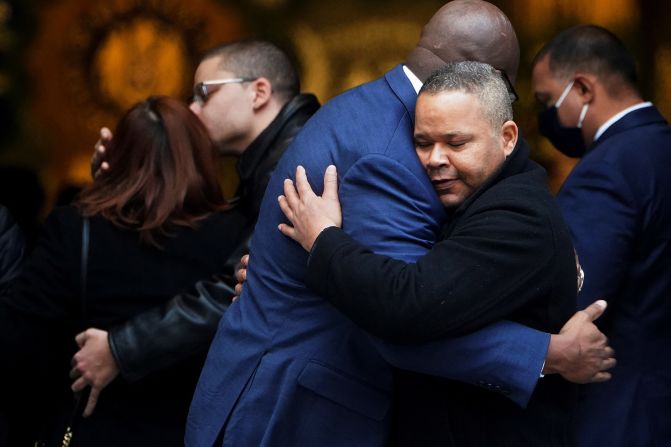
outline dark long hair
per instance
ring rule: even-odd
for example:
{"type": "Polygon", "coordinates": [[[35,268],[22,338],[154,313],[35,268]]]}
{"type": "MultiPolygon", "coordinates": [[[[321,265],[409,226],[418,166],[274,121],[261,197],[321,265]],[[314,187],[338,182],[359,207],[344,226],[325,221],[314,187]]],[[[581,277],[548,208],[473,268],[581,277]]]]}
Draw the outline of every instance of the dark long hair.
{"type": "Polygon", "coordinates": [[[215,174],[215,148],[204,126],[185,104],[168,97],[152,97],[135,105],[121,118],[106,153],[109,169],[100,174],[89,187],[83,190],[75,204],[85,216],[100,215],[119,227],[135,229],[143,242],[159,247],[158,235],[170,235],[174,226],[195,227],[197,222],[213,212],[227,208],[215,174]]]}

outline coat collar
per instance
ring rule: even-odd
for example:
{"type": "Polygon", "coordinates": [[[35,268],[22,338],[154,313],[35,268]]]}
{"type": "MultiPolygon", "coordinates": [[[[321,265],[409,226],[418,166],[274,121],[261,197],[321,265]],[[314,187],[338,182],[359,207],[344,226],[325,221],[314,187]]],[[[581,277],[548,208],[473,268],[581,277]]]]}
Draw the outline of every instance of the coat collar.
{"type": "Polygon", "coordinates": [[[403,70],[403,66],[400,64],[393,69],[385,74],[385,79],[391,89],[404,106],[414,125],[415,115],[415,107],[417,99],[417,95],[410,81],[407,77],[403,70]]]}
{"type": "Polygon", "coordinates": [[[667,123],[665,119],[659,112],[655,106],[650,107],[646,107],[632,111],[611,125],[603,134],[603,135],[588,148],[588,152],[591,151],[602,144],[607,139],[622,132],[638,127],[656,123],[661,124],[665,124],[667,123]]]}
{"type": "Polygon", "coordinates": [[[237,169],[240,179],[243,181],[251,177],[267,154],[268,150],[272,148],[275,141],[282,130],[290,121],[293,116],[306,110],[313,110],[313,114],[319,107],[319,103],[314,95],[310,94],[299,94],[286,103],[275,118],[267,128],[262,131],[243,153],[240,157],[237,165],[237,169]]]}

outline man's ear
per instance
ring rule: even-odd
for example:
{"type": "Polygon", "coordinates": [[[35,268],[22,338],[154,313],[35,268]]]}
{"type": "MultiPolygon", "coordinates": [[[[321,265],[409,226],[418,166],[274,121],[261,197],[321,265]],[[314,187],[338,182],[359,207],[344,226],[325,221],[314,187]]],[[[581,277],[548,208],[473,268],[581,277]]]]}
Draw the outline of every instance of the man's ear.
{"type": "Polygon", "coordinates": [[[510,120],[505,122],[502,126],[501,131],[501,142],[503,146],[503,150],[506,157],[510,155],[514,148],[517,143],[518,137],[518,128],[515,122],[510,120]]]}
{"type": "Polygon", "coordinates": [[[594,98],[595,90],[597,79],[593,74],[588,73],[584,73],[578,72],[575,76],[574,84],[577,88],[577,91],[581,99],[581,102],[584,104],[592,102],[594,98]]]}
{"type": "Polygon", "coordinates": [[[270,100],[272,96],[272,86],[270,82],[266,77],[260,77],[253,81],[252,82],[253,102],[253,106],[254,110],[258,110],[264,107],[270,100]]]}

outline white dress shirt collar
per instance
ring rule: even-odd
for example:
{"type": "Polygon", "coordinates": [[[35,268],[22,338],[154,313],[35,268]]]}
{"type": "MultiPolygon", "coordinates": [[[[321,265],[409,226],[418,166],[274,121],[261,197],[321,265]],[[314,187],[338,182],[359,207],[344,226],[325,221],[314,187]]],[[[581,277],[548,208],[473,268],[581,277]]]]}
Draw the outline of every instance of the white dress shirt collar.
{"type": "Polygon", "coordinates": [[[403,65],[403,69],[406,76],[409,80],[414,88],[416,93],[418,93],[421,88],[423,84],[421,80],[405,65],[403,65]]]}
{"type": "Polygon", "coordinates": [[[646,107],[650,107],[654,105],[650,102],[641,102],[625,109],[616,114],[609,119],[603,124],[599,128],[596,133],[593,141],[596,142],[604,133],[607,129],[626,115],[634,111],[646,107]]]}

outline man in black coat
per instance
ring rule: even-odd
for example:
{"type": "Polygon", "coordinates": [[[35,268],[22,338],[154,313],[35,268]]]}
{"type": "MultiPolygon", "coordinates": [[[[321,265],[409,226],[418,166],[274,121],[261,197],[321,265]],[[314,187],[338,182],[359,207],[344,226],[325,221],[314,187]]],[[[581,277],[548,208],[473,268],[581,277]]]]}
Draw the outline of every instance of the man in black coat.
{"type": "MultiPolygon", "coordinates": [[[[568,230],[546,185],[545,170],[528,159],[528,147],[518,143],[518,128],[512,120],[511,103],[501,73],[486,64],[474,62],[453,63],[433,74],[422,87],[417,101],[414,139],[419,157],[451,219],[443,231],[442,239],[414,265],[372,253],[335,227],[342,223],[332,168],[327,174],[323,198],[314,196],[300,167],[296,172],[298,192],[287,179],[280,205],[294,227],[282,224],[279,229],[311,252],[305,283],[369,332],[396,343],[413,343],[470,332],[500,319],[510,319],[546,332],[557,332],[575,311],[578,274],[577,265],[568,230]]],[[[439,379],[417,381],[411,419],[405,421],[396,441],[408,445],[504,446],[571,446],[575,444],[573,429],[574,386],[556,374],[541,379],[527,409],[518,408],[502,395],[472,385],[439,379]]]]}
{"type": "MultiPolygon", "coordinates": [[[[198,352],[206,351],[215,332],[219,320],[230,303],[233,295],[233,268],[242,255],[248,251],[248,242],[256,222],[262,197],[277,162],[304,124],[320,106],[316,97],[310,94],[301,94],[297,72],[285,53],[269,41],[250,40],[224,44],[205,52],[195,74],[191,109],[204,124],[221,154],[239,156],[237,168],[240,181],[233,203],[245,222],[239,246],[227,263],[220,278],[196,283],[194,292],[178,295],[165,305],[148,311],[107,332],[92,328],[78,335],[76,340],[81,349],[74,357],[74,390],[81,390],[89,384],[92,388],[85,414],[92,412],[100,391],[120,374],[126,380],[134,381],[198,352]]],[[[104,158],[104,144],[112,137],[108,129],[102,129],[93,162],[94,170],[107,168],[104,158]]]]}

